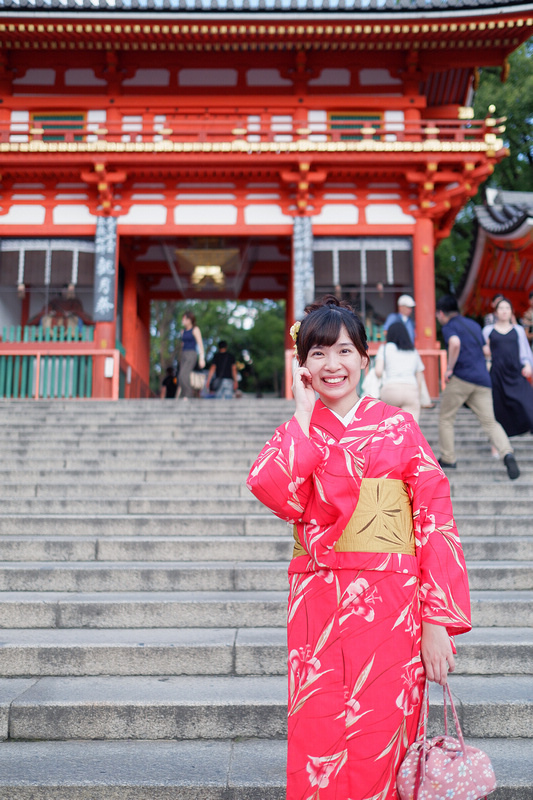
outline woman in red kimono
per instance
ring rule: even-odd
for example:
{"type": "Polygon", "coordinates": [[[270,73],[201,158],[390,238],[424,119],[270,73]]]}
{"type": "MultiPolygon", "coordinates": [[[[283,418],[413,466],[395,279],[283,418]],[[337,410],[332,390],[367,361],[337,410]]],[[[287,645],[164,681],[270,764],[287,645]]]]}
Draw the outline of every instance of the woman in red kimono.
{"type": "Polygon", "coordinates": [[[425,678],[444,685],[455,664],[450,636],[470,630],[468,584],[464,559],[453,516],[448,481],[411,415],[370,397],[358,398],[360,375],[367,362],[365,328],[350,307],[328,295],[321,304],[309,307],[296,337],[299,366],[295,373],[293,389],[297,409],[292,419],[278,429],[257,458],[248,478],[249,489],[278,516],[292,523],[295,546],[289,570],[288,638],[289,670],[287,800],[393,800],[396,796],[396,773],[410,743],[414,741],[425,678]]]}

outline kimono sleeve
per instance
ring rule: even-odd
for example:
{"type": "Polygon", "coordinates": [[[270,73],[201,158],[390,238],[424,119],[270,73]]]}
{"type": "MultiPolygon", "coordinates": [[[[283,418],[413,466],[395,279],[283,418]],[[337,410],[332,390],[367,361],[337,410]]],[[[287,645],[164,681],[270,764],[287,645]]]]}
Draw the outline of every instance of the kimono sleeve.
{"type": "Polygon", "coordinates": [[[411,497],[417,557],[420,573],[420,600],[423,620],[446,627],[451,635],[467,632],[471,629],[470,612],[470,601],[467,572],[462,548],[453,514],[449,483],[428,444],[417,426],[413,421],[410,454],[405,481],[409,486],[411,497]]]}
{"type": "Polygon", "coordinates": [[[312,473],[325,458],[324,448],[305,435],[297,421],[293,417],[289,422],[277,429],[274,435],[266,444],[253,465],[247,480],[247,486],[258,499],[279,517],[287,521],[295,522],[300,519],[313,492],[312,473]]]}

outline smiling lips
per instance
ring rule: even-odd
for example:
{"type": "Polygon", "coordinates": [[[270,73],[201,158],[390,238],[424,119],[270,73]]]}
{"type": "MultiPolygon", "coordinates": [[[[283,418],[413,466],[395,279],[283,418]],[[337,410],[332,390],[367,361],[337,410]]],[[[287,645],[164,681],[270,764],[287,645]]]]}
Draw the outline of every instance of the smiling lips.
{"type": "Polygon", "coordinates": [[[330,385],[335,385],[340,383],[344,381],[346,377],[347,376],[341,376],[337,377],[323,378],[322,380],[326,383],[330,385]]]}

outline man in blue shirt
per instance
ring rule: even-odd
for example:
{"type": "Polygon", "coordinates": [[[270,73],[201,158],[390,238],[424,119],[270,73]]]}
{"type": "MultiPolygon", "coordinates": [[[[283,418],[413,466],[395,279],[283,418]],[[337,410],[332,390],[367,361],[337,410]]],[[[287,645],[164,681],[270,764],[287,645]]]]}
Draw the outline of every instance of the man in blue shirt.
{"type": "Polygon", "coordinates": [[[448,348],[448,362],[445,378],[447,385],[441,399],[439,418],[439,443],[441,454],[439,462],[444,469],[456,468],[454,432],[454,424],[457,412],[464,403],[474,412],[493,445],[503,459],[510,479],[517,479],[520,473],[513,453],[513,449],[505,432],[494,416],[490,375],[486,366],[484,348],[485,344],[480,326],[476,322],[460,315],[455,297],[448,295],[437,301],[437,319],[441,325],[444,338],[448,348]]]}

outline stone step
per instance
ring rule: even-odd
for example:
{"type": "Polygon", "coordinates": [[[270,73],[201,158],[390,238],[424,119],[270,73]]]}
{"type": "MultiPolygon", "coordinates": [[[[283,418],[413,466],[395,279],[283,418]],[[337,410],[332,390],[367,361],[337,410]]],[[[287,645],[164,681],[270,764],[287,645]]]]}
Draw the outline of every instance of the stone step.
{"type": "MultiPolygon", "coordinates": [[[[17,628],[84,628],[88,629],[165,627],[174,628],[207,627],[284,627],[286,622],[287,591],[241,592],[155,592],[151,591],[142,593],[114,592],[86,593],[80,592],[62,593],[27,591],[23,592],[0,592],[0,629],[17,628]]],[[[473,624],[477,627],[533,627],[533,592],[508,590],[506,591],[473,591],[471,595],[473,624]]]]}
{"type": "MultiPolygon", "coordinates": [[[[234,561],[160,562],[139,563],[135,562],[103,562],[7,562],[0,566],[0,591],[102,592],[119,591],[259,591],[264,590],[283,591],[288,587],[287,564],[279,562],[257,561],[240,562],[234,561]]],[[[533,590],[533,561],[475,561],[467,563],[470,588],[474,590],[533,590]]]]}
{"type": "MultiPolygon", "coordinates": [[[[106,474],[100,482],[96,482],[92,479],[79,480],[70,483],[37,481],[19,482],[0,482],[2,496],[6,498],[60,498],[64,499],[79,498],[143,498],[176,499],[177,495],[184,498],[204,498],[208,496],[210,500],[217,498],[236,498],[241,497],[249,499],[252,497],[242,477],[242,472],[238,470],[233,481],[227,476],[225,482],[203,481],[199,478],[198,482],[188,481],[153,481],[133,480],[127,477],[121,482],[117,481],[116,472],[106,474]]],[[[183,474],[184,479],[190,476],[183,474]]]]}
{"type": "MultiPolygon", "coordinates": [[[[209,487],[205,497],[198,498],[183,496],[179,487],[175,486],[175,496],[172,500],[161,497],[139,498],[130,498],[123,492],[116,497],[52,498],[43,497],[19,499],[2,496],[2,514],[45,515],[67,513],[73,515],[104,515],[108,514],[119,515],[124,514],[158,516],[172,516],[186,513],[192,515],[240,515],[268,513],[263,505],[247,491],[243,482],[243,489],[247,493],[241,497],[209,497],[209,487]]],[[[516,513],[521,513],[519,507],[516,513]]]]}
{"type": "MultiPolygon", "coordinates": [[[[184,514],[224,514],[237,515],[270,513],[247,489],[243,481],[243,495],[235,497],[211,496],[210,486],[199,487],[196,493],[201,497],[186,496],[180,486],[175,487],[174,498],[158,497],[156,485],[152,487],[153,496],[140,498],[129,497],[124,490],[114,497],[27,497],[22,504],[20,497],[14,497],[4,494],[2,501],[2,511],[4,515],[21,513],[30,515],[43,514],[120,514],[146,515],[155,516],[184,514]]],[[[454,515],[459,518],[464,515],[511,517],[523,516],[528,519],[531,511],[531,500],[524,498],[501,498],[480,498],[453,498],[454,515]]]]}
{"type": "MultiPolygon", "coordinates": [[[[117,561],[121,562],[186,561],[198,561],[208,556],[210,561],[283,561],[286,565],[292,556],[294,542],[291,533],[280,536],[198,536],[121,537],[112,535],[96,537],[74,537],[4,536],[0,536],[0,561],[10,562],[29,561],[57,562],[72,561],[117,561]]],[[[533,560],[533,536],[481,537],[472,536],[463,538],[463,547],[466,558],[472,561],[533,560]]]]}
{"type": "MultiPolygon", "coordinates": [[[[18,740],[116,739],[224,739],[238,737],[279,738],[286,735],[286,707],[287,689],[285,676],[134,676],[88,676],[84,677],[45,677],[34,679],[0,679],[0,694],[9,699],[1,703],[0,738],[18,740]]],[[[476,676],[452,675],[450,685],[458,703],[458,713],[465,737],[489,738],[495,735],[519,738],[533,737],[533,699],[531,693],[532,676],[476,676]]],[[[434,733],[438,723],[440,729],[442,693],[434,686],[435,700],[430,711],[430,732],[434,733]]]]}
{"type": "Polygon", "coordinates": [[[36,469],[32,466],[19,469],[7,469],[0,463],[0,486],[27,484],[51,483],[57,481],[57,486],[63,486],[68,476],[74,486],[82,486],[87,483],[120,485],[129,481],[140,483],[148,483],[154,486],[159,484],[174,483],[175,487],[182,484],[187,485],[193,483],[202,488],[212,483],[236,483],[244,485],[248,471],[241,468],[210,466],[199,468],[183,464],[177,468],[167,469],[164,464],[157,469],[146,469],[142,463],[136,465],[131,463],[126,467],[118,469],[116,465],[105,468],[94,466],[89,469],[71,470],[51,468],[36,469]]]}
{"type": "MultiPolygon", "coordinates": [[[[10,629],[2,631],[0,646],[0,674],[5,678],[21,677],[107,675],[123,676],[186,675],[285,675],[287,671],[286,631],[284,627],[270,628],[186,628],[178,630],[165,628],[88,630],[84,629],[34,629],[30,630],[10,629]]],[[[531,674],[533,662],[533,628],[478,628],[468,634],[457,637],[456,675],[504,674],[511,675],[531,674]]]]}
{"type": "Polygon", "coordinates": [[[84,536],[115,535],[124,536],[139,535],[143,536],[180,535],[221,536],[244,535],[279,536],[287,532],[287,524],[268,513],[245,515],[209,515],[195,516],[184,514],[151,516],[141,515],[43,515],[27,516],[23,514],[0,516],[0,536],[28,535],[37,536],[84,536]]]}
{"type": "MultiPolygon", "coordinates": [[[[261,536],[281,536],[287,533],[287,524],[266,510],[259,513],[251,513],[244,515],[203,514],[143,515],[128,514],[120,515],[77,515],[73,514],[47,515],[6,514],[0,517],[0,536],[13,536],[17,535],[44,536],[97,536],[114,534],[118,536],[154,536],[169,535],[230,536],[234,535],[261,536]]],[[[470,536],[521,536],[526,537],[531,534],[531,523],[529,517],[525,515],[503,517],[484,515],[464,515],[455,517],[462,540],[470,536]]]]}
{"type": "MultiPolygon", "coordinates": [[[[160,456],[145,457],[142,450],[134,454],[119,454],[113,455],[111,451],[105,454],[97,454],[87,457],[83,454],[72,453],[63,455],[55,454],[39,457],[6,457],[2,459],[4,469],[19,471],[24,469],[29,463],[33,469],[64,470],[95,470],[101,468],[107,469],[112,468],[117,470],[130,469],[136,465],[138,469],[158,471],[162,468],[184,470],[190,462],[197,464],[196,453],[192,451],[188,454],[180,449],[180,453],[173,458],[167,458],[163,461],[160,456]]],[[[256,453],[248,455],[244,454],[230,455],[228,453],[218,454],[212,451],[209,455],[203,455],[201,461],[202,466],[219,470],[232,469],[240,469],[244,480],[253,463],[256,453]]]]}
{"type": "MultiPolygon", "coordinates": [[[[282,740],[244,739],[233,740],[123,741],[0,742],[0,796],[10,800],[285,800],[286,743],[282,740]]],[[[533,764],[530,739],[471,739],[468,743],[487,752],[493,763],[499,786],[491,797],[495,800],[531,800],[533,783],[533,764]]]]}
{"type": "MultiPolygon", "coordinates": [[[[287,591],[261,591],[163,592],[148,591],[141,593],[134,592],[62,593],[29,591],[25,592],[0,592],[0,629],[17,628],[86,628],[91,629],[164,627],[168,628],[223,627],[285,627],[287,610],[287,591]]],[[[529,595],[524,601],[524,609],[532,608],[529,595]]],[[[515,626],[521,620],[519,610],[513,618],[515,626]]]]}

